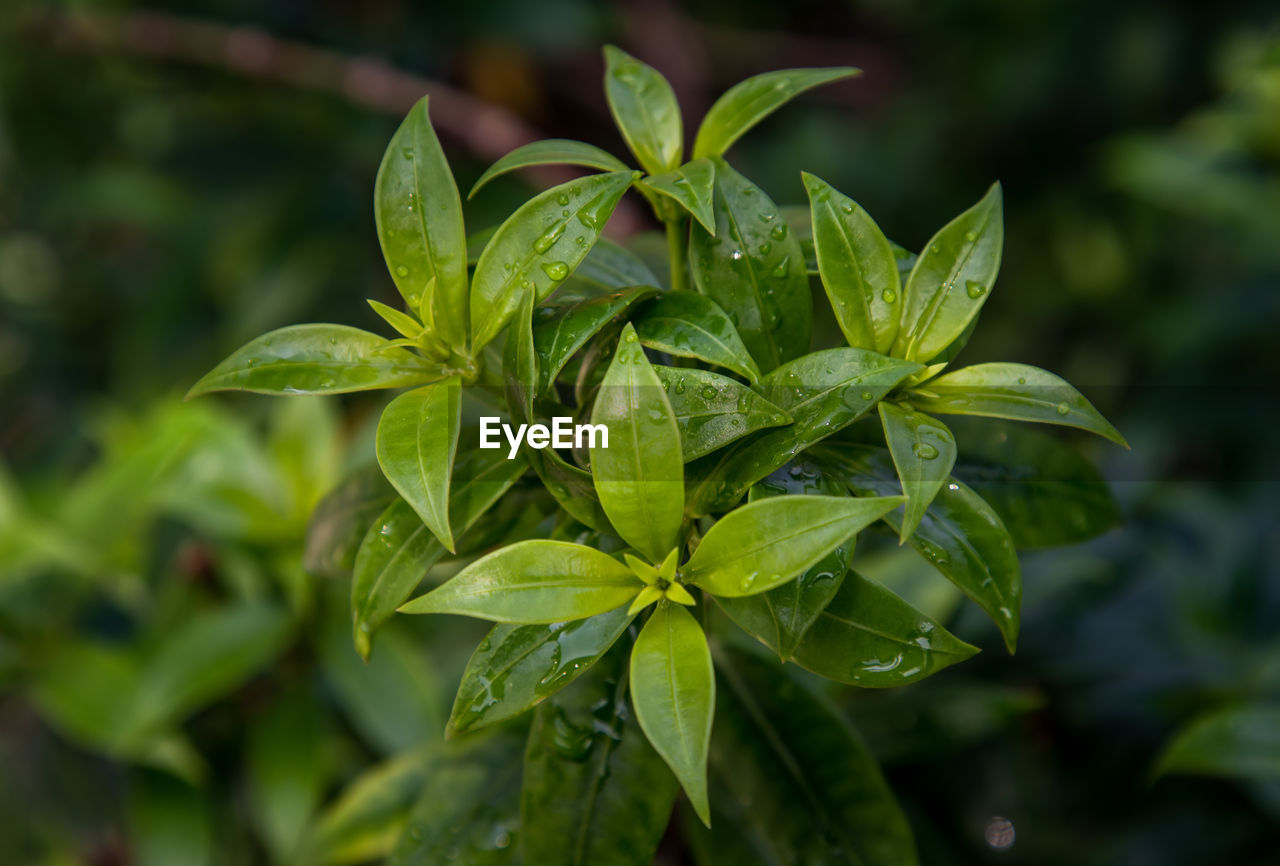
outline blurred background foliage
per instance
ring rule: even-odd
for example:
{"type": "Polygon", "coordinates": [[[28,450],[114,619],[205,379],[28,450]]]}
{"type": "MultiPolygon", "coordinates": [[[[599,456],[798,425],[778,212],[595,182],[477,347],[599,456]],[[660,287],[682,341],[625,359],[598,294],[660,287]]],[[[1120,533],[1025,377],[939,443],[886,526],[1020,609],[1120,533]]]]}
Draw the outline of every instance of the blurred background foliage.
{"type": "MultiPolygon", "coordinates": [[[[350,648],[342,567],[355,549],[343,530],[352,514],[377,514],[387,492],[358,468],[371,454],[367,398],[180,402],[184,388],[236,345],[269,328],[313,319],[380,328],[364,297],[394,301],[370,218],[374,170],[401,115],[424,90],[464,191],[490,161],[533,136],[577,137],[623,153],[600,93],[600,44],[613,41],[663,70],[681,97],[688,129],[719,91],[750,73],[788,66],[856,64],[866,73],[781,111],[733,151],[737,164],[781,203],[802,203],[801,166],[857,198],[895,240],[913,248],[999,177],[1007,191],[1006,266],[965,362],[1007,358],[1044,366],[1079,384],[1134,444],[1130,453],[1069,439],[1102,466],[1121,503],[1123,527],[1069,550],[1025,553],[1023,642],[1009,658],[982,619],[944,593],[912,597],[989,651],[941,677],[887,693],[846,690],[836,696],[884,764],[929,864],[1256,864],[1280,862],[1280,554],[1275,331],[1280,322],[1280,18],[1264,0],[1211,3],[975,0],[760,3],[750,0],[424,4],[214,0],[7,1],[0,10],[0,792],[0,854],[6,864],[196,864],[361,862],[385,851],[423,779],[475,628],[459,621],[394,622],[367,667],[350,648]]],[[[501,179],[466,205],[469,227],[499,222],[542,177],[501,179]]],[[[871,557],[864,569],[909,596],[920,581],[889,552],[871,557]]],[[[635,207],[614,218],[615,238],[649,228],[635,207]]],[[[659,859],[686,863],[673,837],[659,859]]]]}

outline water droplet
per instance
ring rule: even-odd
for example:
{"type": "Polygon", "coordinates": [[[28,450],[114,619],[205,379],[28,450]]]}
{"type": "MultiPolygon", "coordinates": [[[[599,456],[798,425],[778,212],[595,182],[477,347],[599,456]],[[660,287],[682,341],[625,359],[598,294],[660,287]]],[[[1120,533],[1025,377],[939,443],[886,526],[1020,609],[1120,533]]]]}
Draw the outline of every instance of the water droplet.
{"type": "Polygon", "coordinates": [[[532,246],[534,251],[540,254],[545,252],[563,235],[566,225],[564,222],[557,222],[534,241],[532,246]]]}
{"type": "Polygon", "coordinates": [[[541,265],[542,269],[547,275],[551,279],[558,282],[563,280],[569,275],[569,269],[566,263],[558,261],[544,263],[541,265]]]}
{"type": "Polygon", "coordinates": [[[701,396],[705,399],[710,400],[715,398],[718,394],[718,390],[712,385],[705,385],[701,390],[701,396]]]}
{"type": "Polygon", "coordinates": [[[766,242],[759,245],[758,249],[759,253],[763,256],[768,255],[772,248],[771,244],[766,242]]]}
{"type": "Polygon", "coordinates": [[[634,331],[627,334],[625,340],[629,344],[638,342],[638,336],[634,331]]]}
{"type": "Polygon", "coordinates": [[[897,294],[892,288],[886,288],[882,291],[881,296],[884,302],[890,304],[895,303],[897,299],[897,294]]]}
{"type": "Polygon", "coordinates": [[[404,159],[411,161],[414,159],[414,149],[409,147],[402,147],[402,155],[404,159]]]}
{"type": "Polygon", "coordinates": [[[770,222],[775,219],[776,215],[777,214],[765,212],[762,212],[757,215],[760,221],[766,223],[770,222]]]}
{"type": "Polygon", "coordinates": [[[790,257],[788,256],[782,259],[776,267],[772,270],[771,275],[778,278],[784,278],[788,275],[789,269],[790,257]]]}
{"type": "Polygon", "coordinates": [[[863,391],[860,396],[862,400],[866,401],[870,401],[873,397],[872,392],[868,391],[863,391]]]}
{"type": "Polygon", "coordinates": [[[1022,385],[1026,385],[1027,381],[1026,377],[1019,377],[1018,379],[1018,383],[1022,385]]]}
{"type": "Polygon", "coordinates": [[[735,261],[741,260],[743,257],[743,252],[739,249],[734,249],[729,256],[735,261]]]}
{"type": "Polygon", "coordinates": [[[975,299],[979,298],[986,293],[986,287],[978,281],[970,280],[966,282],[966,290],[969,297],[975,299]]]}
{"type": "Polygon", "coordinates": [[[913,447],[913,453],[922,460],[932,460],[938,457],[939,451],[934,445],[926,442],[917,442],[913,447]]]}
{"type": "Polygon", "coordinates": [[[845,214],[851,214],[855,211],[852,205],[847,204],[843,206],[842,205],[842,209],[845,214]]]}
{"type": "Polygon", "coordinates": [[[398,276],[405,277],[409,275],[409,269],[404,265],[400,265],[396,267],[396,272],[398,276]]]}
{"type": "Polygon", "coordinates": [[[557,199],[558,203],[562,206],[568,205],[569,201],[569,196],[562,194],[557,199]]]}
{"type": "Polygon", "coordinates": [[[1058,415],[1065,416],[1070,413],[1070,408],[1068,404],[1064,402],[1059,402],[1055,408],[1058,415]]]}
{"type": "Polygon", "coordinates": [[[757,579],[757,573],[755,572],[743,577],[739,586],[741,591],[745,593],[750,591],[757,579]]]}
{"type": "Polygon", "coordinates": [[[977,240],[977,234],[972,231],[968,231],[965,235],[965,240],[971,243],[977,240]]]}
{"type": "Polygon", "coordinates": [[[770,236],[775,240],[780,241],[786,238],[788,229],[785,223],[779,223],[770,230],[770,236]]]}

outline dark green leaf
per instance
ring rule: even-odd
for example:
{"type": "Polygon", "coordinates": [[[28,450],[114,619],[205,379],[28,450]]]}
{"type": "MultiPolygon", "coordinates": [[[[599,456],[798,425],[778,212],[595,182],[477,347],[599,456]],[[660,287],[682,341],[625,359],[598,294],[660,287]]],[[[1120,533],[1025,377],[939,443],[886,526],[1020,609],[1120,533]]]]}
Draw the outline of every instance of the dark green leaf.
{"type": "Polygon", "coordinates": [[[762,371],[767,372],[808,350],[811,336],[812,302],[799,242],[766,194],[722,160],[716,160],[715,229],[714,237],[699,226],[691,226],[690,257],[694,281],[699,291],[715,300],[727,313],[762,371]]]}
{"type": "Polygon", "coordinates": [[[473,355],[494,338],[514,316],[524,295],[532,292],[537,300],[543,300],[570,275],[592,247],[620,199],[638,173],[620,171],[575,180],[548,190],[527,201],[499,227],[479,258],[473,279],[470,300],[473,355]]]}
{"type": "Polygon", "coordinates": [[[694,217],[708,233],[715,234],[715,218],[713,208],[715,165],[710,159],[697,159],[666,173],[651,176],[639,182],[645,187],[672,200],[694,217]]]}
{"type": "Polygon", "coordinates": [[[1184,727],[1177,733],[1160,758],[1157,770],[1158,774],[1185,773],[1262,781],[1280,779],[1280,705],[1252,704],[1219,710],[1203,715],[1184,727]]]}
{"type": "Polygon", "coordinates": [[[197,382],[187,394],[187,399],[214,391],[235,390],[266,394],[332,394],[374,389],[409,387],[443,379],[448,374],[439,367],[375,334],[348,326],[327,324],[305,324],[281,328],[258,337],[233,353],[197,382]]]}
{"type": "Polygon", "coordinates": [[[949,478],[956,459],[956,443],[949,429],[940,422],[926,415],[882,401],[878,406],[886,441],[892,456],[907,502],[900,530],[900,539],[904,542],[913,532],[940,488],[949,478]]]}
{"type": "Polygon", "coordinates": [[[926,363],[944,351],[965,329],[989,296],[1000,267],[1003,244],[1002,190],[998,183],[993,185],[983,199],[942,228],[925,247],[907,279],[899,330],[892,349],[895,356],[926,363]]]}
{"type": "Polygon", "coordinates": [[[643,586],[625,565],[599,551],[571,543],[543,540],[529,540],[506,546],[474,562],[438,588],[401,606],[401,613],[451,613],[502,622],[525,623],[552,623],[584,618],[627,604],[643,586]]]}
{"type": "Polygon", "coordinates": [[[686,462],[707,454],[759,429],[791,423],[790,417],[755,392],[733,379],[700,369],[654,366],[655,370],[665,389],[679,429],[682,457],[686,462]]]}
{"type": "Polygon", "coordinates": [[[394,490],[388,485],[379,467],[370,465],[351,473],[319,502],[308,523],[303,559],[304,569],[317,576],[337,578],[351,576],[358,549],[369,525],[395,498],[394,490]]]}
{"type": "Polygon", "coordinates": [[[796,96],[813,87],[859,75],[861,70],[850,67],[837,67],[825,69],[790,69],[773,71],[748,78],[729,89],[715,102],[704,118],[696,137],[693,152],[694,158],[720,156],[740,137],[764,118],[796,96]]]}
{"type": "Polygon", "coordinates": [[[294,686],[278,697],[267,713],[249,729],[248,779],[249,813],[274,862],[287,862],[302,839],[302,834],[321,798],[330,770],[325,751],[325,717],[303,688],[294,686]]]}
{"type": "Polygon", "coordinates": [[[533,338],[539,361],[539,393],[545,392],[555,381],[567,362],[596,334],[616,317],[636,304],[652,296],[657,290],[647,286],[640,286],[582,299],[563,307],[541,308],[538,312],[539,323],[534,327],[533,338]]]}
{"type": "Polygon", "coordinates": [[[580,285],[597,288],[602,292],[637,286],[659,287],[661,283],[651,268],[640,258],[625,248],[603,237],[598,239],[585,258],[571,276],[569,282],[576,287],[580,285]]]}
{"type": "Polygon", "coordinates": [[[1128,448],[1125,438],[1071,385],[1056,375],[1029,365],[996,362],[970,366],[942,375],[914,389],[908,396],[912,404],[924,411],[941,414],[965,414],[1062,425],[1090,431],[1128,448]]]}
{"type": "Polygon", "coordinates": [[[650,174],[658,175],[679,166],[683,147],[681,115],[674,92],[664,77],[654,69],[614,46],[605,46],[604,54],[606,64],[605,93],[615,122],[639,164],[650,174]]]}
{"type": "Polygon", "coordinates": [[[613,529],[599,501],[591,474],[567,462],[551,449],[539,450],[528,450],[527,455],[530,463],[547,490],[565,512],[581,523],[597,531],[612,534],[613,529]]]}
{"type": "Polygon", "coordinates": [[[475,183],[468,195],[471,199],[486,183],[503,174],[528,167],[547,165],[571,165],[597,169],[606,172],[627,170],[627,166],[611,154],[597,147],[580,141],[565,139],[550,139],[528,143],[516,148],[491,165],[475,183]]]}
{"type": "Polygon", "coordinates": [[[710,825],[710,812],[707,793],[706,764],[715,704],[715,679],[711,656],[704,633],[694,617],[683,607],[664,600],[660,602],[643,628],[633,648],[630,663],[631,695],[638,721],[651,744],[671,768],[704,824],[710,825]]]}
{"type": "Polygon", "coordinates": [[[726,368],[754,382],[760,378],[760,371],[730,318],[716,302],[707,296],[690,292],[675,291],[664,293],[645,306],[634,322],[641,343],[648,347],[674,356],[695,358],[726,368]]]}

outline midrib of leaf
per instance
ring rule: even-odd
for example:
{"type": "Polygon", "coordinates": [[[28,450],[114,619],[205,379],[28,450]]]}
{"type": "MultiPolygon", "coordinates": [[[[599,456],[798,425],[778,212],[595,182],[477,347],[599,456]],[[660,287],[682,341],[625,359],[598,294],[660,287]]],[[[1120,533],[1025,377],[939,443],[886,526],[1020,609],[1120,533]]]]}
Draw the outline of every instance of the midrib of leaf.
{"type": "MultiPolygon", "coordinates": [[[[918,322],[904,353],[910,356],[918,345],[923,334],[931,328],[945,301],[955,287],[954,283],[960,272],[970,259],[977,247],[978,239],[971,242],[965,240],[962,255],[952,267],[947,278],[933,294],[923,316],[918,322]]],[[[989,211],[984,214],[981,224],[974,232],[980,238],[990,219],[989,211]]]]}
{"type": "MultiPolygon", "coordinates": [[[[723,568],[727,565],[737,562],[748,556],[753,555],[766,548],[782,544],[806,533],[819,531],[842,521],[850,519],[848,515],[844,515],[825,522],[811,525],[805,528],[796,530],[790,533],[774,537],[725,560],[714,567],[723,568]]],[[[704,566],[701,570],[705,573],[709,569],[704,566]]]]}
{"type": "MultiPolygon", "coordinates": [[[[952,523],[935,517],[931,521],[943,530],[949,537],[953,538],[970,557],[981,566],[982,572],[991,579],[991,585],[1000,602],[1008,602],[1004,592],[989,565],[963,533],[957,532],[952,523]]],[[[978,589],[982,588],[980,583],[978,589]]]]}
{"type": "MultiPolygon", "coordinates": [[[[630,586],[630,576],[623,578],[604,578],[585,576],[577,579],[569,579],[530,581],[515,583],[504,583],[500,586],[482,587],[455,590],[453,597],[457,599],[465,599],[481,597],[494,594],[543,588],[566,588],[581,587],[622,588],[630,586]]],[[[643,587],[637,582],[637,591],[643,587]]]]}
{"type": "Polygon", "coordinates": [[[645,320],[651,322],[673,322],[679,324],[706,335],[709,339],[727,353],[731,358],[734,354],[733,350],[717,336],[705,328],[698,324],[688,320],[676,318],[672,316],[656,316],[645,320]]]}
{"type": "MultiPolygon", "coordinates": [[[[427,395],[418,406],[418,429],[415,436],[416,451],[419,476],[422,482],[424,494],[434,516],[439,519],[439,503],[430,483],[428,483],[428,470],[424,448],[424,442],[425,438],[422,434],[427,407],[431,396],[427,395]]],[[[445,521],[446,534],[452,535],[451,529],[448,525],[448,516],[446,508],[445,521]]]]}
{"type": "MultiPolygon", "coordinates": [[[[516,656],[507,665],[496,670],[495,675],[490,681],[490,686],[505,678],[514,667],[546,644],[547,640],[541,640],[516,656]]],[[[470,708],[474,705],[476,697],[484,693],[485,687],[473,693],[468,698],[466,706],[470,708]]],[[[539,697],[533,703],[537,703],[543,698],[539,697]]]]}
{"type": "MultiPolygon", "coordinates": [[[[754,257],[748,251],[744,249],[744,259],[757,309],[760,314],[762,329],[761,335],[765,340],[770,353],[771,366],[775,368],[781,363],[781,356],[775,340],[771,332],[767,330],[767,319],[763,297],[753,263],[754,257]]],[[[747,247],[747,240],[734,213],[729,201],[729,197],[725,194],[725,214],[731,228],[735,230],[743,246],[747,247]]]]}
{"type": "Polygon", "coordinates": [[[676,659],[671,613],[667,610],[664,614],[666,636],[668,645],[666,659],[668,676],[667,683],[670,688],[671,703],[675,720],[676,731],[679,737],[680,749],[682,753],[683,763],[687,765],[693,762],[694,757],[689,750],[690,740],[688,734],[688,726],[685,721],[680,704],[677,698],[675,665],[676,659]]]}
{"type": "Polygon", "coordinates": [[[841,241],[848,255],[848,260],[855,272],[857,284],[854,289],[862,309],[868,337],[871,339],[872,345],[864,348],[875,350],[875,334],[870,303],[863,288],[866,284],[866,280],[863,274],[863,270],[854,252],[851,240],[847,232],[844,223],[836,213],[835,209],[829,200],[822,204],[836,224],[841,241]]]}
{"type": "MultiPolygon", "coordinates": [[[[387,561],[376,577],[370,583],[369,592],[361,604],[360,611],[362,620],[367,613],[370,603],[382,587],[387,575],[391,570],[393,564],[397,562],[414,540],[424,532],[428,531],[425,524],[420,524],[398,548],[387,561]]],[[[434,562],[432,558],[425,568],[429,569],[434,562]]]]}
{"type": "MultiPolygon", "coordinates": [[[[416,210],[420,231],[427,254],[430,276],[424,285],[432,278],[437,279],[436,286],[437,294],[443,287],[443,281],[439,279],[439,272],[430,236],[426,225],[425,212],[427,204],[427,198],[423,193],[419,175],[418,163],[419,155],[423,152],[422,147],[420,124],[414,124],[414,157],[411,161],[412,167],[414,190],[418,200],[416,210]]],[[[425,308],[432,313],[432,322],[427,324],[434,325],[435,303],[433,298],[432,303],[424,305],[420,304],[419,309],[425,308]]]]}
{"type": "Polygon", "coordinates": [[[825,388],[789,408],[784,409],[794,418],[798,411],[817,401],[824,399],[837,390],[842,390],[854,384],[863,384],[866,377],[888,370],[895,370],[896,366],[889,366],[861,372],[834,385],[825,388]]]}
{"type": "MultiPolygon", "coordinates": [[[[627,373],[628,405],[627,421],[631,429],[632,439],[631,456],[635,472],[633,482],[637,485],[635,498],[643,514],[646,535],[653,530],[654,526],[651,503],[646,493],[643,459],[641,453],[639,425],[638,421],[640,408],[635,398],[637,385],[634,369],[629,369],[627,373]]],[[[635,350],[643,355],[643,350],[638,348],[635,350]]],[[[633,362],[629,367],[633,368],[637,365],[633,362]]]]}
{"type": "Polygon", "coordinates": [[[235,368],[222,374],[222,376],[232,375],[247,370],[258,372],[267,370],[288,369],[296,367],[306,367],[341,371],[358,366],[368,366],[385,370],[401,370],[426,374],[437,372],[426,368],[404,362],[377,363],[365,360],[340,360],[317,361],[283,359],[264,363],[255,363],[250,367],[235,368]]]}

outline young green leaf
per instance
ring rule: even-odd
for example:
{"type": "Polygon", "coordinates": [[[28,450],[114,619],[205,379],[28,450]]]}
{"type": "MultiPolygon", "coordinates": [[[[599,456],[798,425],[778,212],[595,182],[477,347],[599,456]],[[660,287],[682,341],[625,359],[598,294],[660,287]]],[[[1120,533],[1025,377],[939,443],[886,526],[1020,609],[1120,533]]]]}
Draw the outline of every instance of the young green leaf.
{"type": "Polygon", "coordinates": [[[870,216],[855,202],[815,176],[802,173],[810,201],[813,237],[819,271],[838,324],[850,346],[888,354],[897,334],[900,309],[900,281],[896,258],[890,243],[870,216]]]}
{"type": "Polygon", "coordinates": [[[710,827],[710,811],[707,792],[706,766],[715,702],[715,680],[711,656],[705,635],[696,620],[684,607],[663,600],[645,624],[632,650],[630,665],[631,693],[637,719],[647,738],[673,771],[704,824],[710,827]]]}
{"type": "Polygon", "coordinates": [[[1049,372],[1029,365],[997,362],[974,365],[941,375],[909,393],[910,402],[921,410],[934,413],[974,415],[1070,426],[1094,433],[1128,448],[1125,438],[1068,382],[1049,372]]]}
{"type": "Polygon", "coordinates": [[[475,561],[438,588],[399,607],[402,613],[449,613],[508,623],[545,624],[581,619],[609,611],[629,602],[644,586],[625,565],[602,552],[576,544],[545,540],[528,540],[509,545],[475,561]]]}
{"type": "Polygon", "coordinates": [[[1221,709],[1202,715],[1181,729],[1174,737],[1159,760],[1156,774],[1185,773],[1260,781],[1273,781],[1280,778],[1280,706],[1259,703],[1221,709]]]}
{"type": "Polygon", "coordinates": [[[565,139],[548,139],[523,145],[506,154],[487,169],[475,183],[468,195],[469,200],[485,185],[498,176],[524,168],[547,165],[570,165],[596,169],[603,172],[612,172],[628,170],[626,164],[602,149],[580,141],[565,139]]]}
{"type": "Polygon", "coordinates": [[[473,356],[498,334],[515,313],[524,295],[532,292],[540,302],[569,276],[591,248],[624,192],[630,187],[638,172],[618,171],[572,181],[541,193],[524,204],[500,226],[479,257],[472,283],[470,300],[473,356]]]}
{"type": "Polygon", "coordinates": [[[748,78],[729,89],[714,103],[703,119],[695,139],[693,158],[721,156],[739,138],[764,118],[796,96],[814,87],[859,75],[861,70],[850,67],[837,67],[825,69],[790,69],[773,71],[748,78]]]}
{"type": "Polygon", "coordinates": [[[525,294],[522,299],[516,315],[508,326],[503,368],[508,405],[513,414],[527,418],[532,417],[539,384],[539,359],[535,350],[532,321],[536,300],[532,294],[525,294]]]}
{"type": "Polygon", "coordinates": [[[412,108],[388,146],[375,180],[375,217],[380,244],[393,280],[411,310],[424,310],[429,317],[423,320],[431,332],[456,350],[464,349],[467,336],[467,276],[463,220],[458,190],[428,116],[428,101],[425,96],[412,108]],[[430,289],[433,297],[423,295],[430,289]]]}
{"type": "Polygon", "coordinates": [[[680,165],[683,146],[682,133],[682,119],[675,95],[666,79],[654,69],[614,46],[604,46],[606,69],[604,81],[607,100],[615,122],[639,164],[651,175],[659,175],[680,165]]]}
{"type": "Polygon", "coordinates": [[[759,500],[733,510],[709,529],[681,572],[685,580],[701,587],[716,596],[741,596],[764,592],[798,576],[856,533],[903,503],[902,496],[860,498],[797,495],[759,500]]]}
{"type": "Polygon", "coordinates": [[[591,338],[623,312],[657,293],[656,289],[646,286],[637,286],[579,300],[566,306],[547,310],[546,318],[534,327],[533,338],[539,362],[538,393],[545,393],[555,381],[566,364],[591,338]]]}
{"type": "Polygon", "coordinates": [[[686,462],[705,455],[757,430],[791,423],[790,416],[736,380],[700,369],[655,366],[654,370],[666,391],[679,429],[682,457],[686,462]]]}
{"type": "Polygon", "coordinates": [[[978,203],[958,216],[940,230],[925,247],[908,278],[903,300],[899,329],[891,354],[911,360],[928,362],[944,350],[962,333],[979,311],[989,295],[1000,267],[1003,243],[1002,187],[997,182],[978,203]]]}
{"type": "Polygon", "coordinates": [[[608,427],[608,448],[598,436],[591,449],[592,474],[602,507],[620,536],[657,564],[678,544],[683,515],[683,467],[678,424],[662,383],[645,356],[632,325],[625,326],[616,353],[602,383],[592,414],[592,423],[608,427]]]}
{"type": "Polygon", "coordinates": [[[949,429],[940,422],[920,413],[881,401],[878,406],[886,442],[891,453],[907,501],[900,531],[900,542],[904,543],[913,532],[940,488],[949,478],[956,459],[956,443],[949,429]]]}
{"type": "Polygon", "coordinates": [[[418,320],[403,312],[373,299],[368,299],[371,308],[388,324],[406,339],[415,340],[423,333],[424,327],[418,320]]]}
{"type": "Polygon", "coordinates": [[[457,377],[406,393],[393,400],[384,410],[378,425],[376,447],[378,460],[387,478],[405,500],[411,505],[434,535],[450,552],[455,549],[448,511],[449,490],[460,425],[461,386],[457,377]]]}
{"type": "Polygon", "coordinates": [[[651,176],[640,181],[641,185],[672,200],[695,218],[708,233],[715,234],[715,218],[713,209],[715,166],[710,159],[697,159],[671,171],[651,176]]]}
{"type": "Polygon", "coordinates": [[[767,372],[808,350],[811,336],[812,301],[799,244],[769,196],[718,158],[715,171],[715,236],[698,226],[691,226],[690,257],[694,281],[699,292],[712,298],[727,312],[761,370],[767,372]]]}
{"type": "Polygon", "coordinates": [[[796,648],[793,658],[799,665],[826,678],[863,687],[889,687],[916,681],[974,655],[978,650],[955,637],[940,625],[913,608],[891,591],[851,571],[829,605],[822,611],[796,648]]]}
{"type": "Polygon", "coordinates": [[[633,323],[642,345],[674,356],[694,358],[726,368],[755,383],[760,377],[760,371],[730,318],[716,302],[707,296],[690,292],[673,291],[664,293],[645,306],[633,323]]]}
{"type": "Polygon", "coordinates": [[[627,702],[626,647],[619,645],[571,687],[558,693],[536,709],[524,761],[521,821],[525,862],[542,866],[635,866],[650,863],[662,838],[678,788],[676,780],[646,740],[627,702]]]}
{"type": "Polygon", "coordinates": [[[574,621],[532,625],[499,624],[490,631],[469,660],[455,699],[449,722],[449,731],[458,734],[493,724],[526,711],[585,673],[614,643],[628,627],[633,617],[624,607],[574,621]]]}
{"type": "Polygon", "coordinates": [[[414,386],[447,378],[446,371],[372,333],[348,326],[325,324],[305,324],[282,328],[260,336],[234,352],[196,383],[186,395],[187,399],[214,391],[235,390],[266,394],[333,394],[365,390],[414,386]]]}
{"type": "MultiPolygon", "coordinates": [[[[446,551],[407,502],[398,498],[369,528],[356,556],[351,592],[353,637],[358,652],[365,658],[369,656],[373,634],[408,597],[430,569],[446,551]]],[[[473,450],[458,456],[449,496],[450,520],[456,534],[465,533],[504,494],[527,468],[524,459],[508,460],[500,450],[473,450]]]]}

